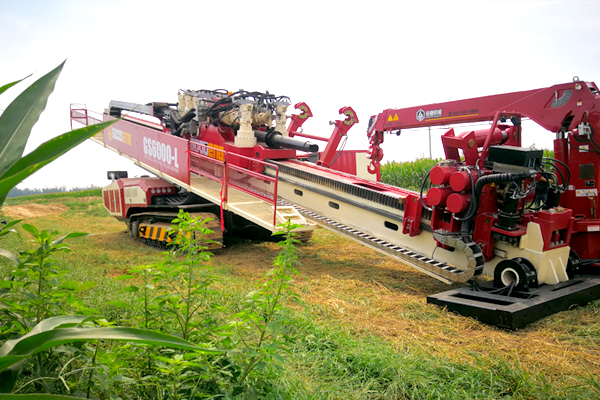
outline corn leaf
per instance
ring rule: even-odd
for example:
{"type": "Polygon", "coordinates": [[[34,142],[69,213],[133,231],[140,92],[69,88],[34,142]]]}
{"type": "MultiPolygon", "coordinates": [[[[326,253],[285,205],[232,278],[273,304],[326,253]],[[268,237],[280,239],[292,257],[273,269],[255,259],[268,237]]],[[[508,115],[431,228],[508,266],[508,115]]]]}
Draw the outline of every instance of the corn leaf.
{"type": "MultiPolygon", "coordinates": [[[[7,340],[1,348],[0,346],[0,358],[8,353],[21,341],[41,332],[54,329],[60,327],[73,327],[92,317],[80,315],[66,315],[62,316],[52,317],[44,320],[39,323],[27,334],[17,339],[7,340]]],[[[12,389],[19,375],[23,363],[23,359],[12,364],[6,369],[0,372],[0,393],[9,393],[12,389]]],[[[0,400],[1,400],[2,395],[0,395],[0,400]]]]}
{"type": "Polygon", "coordinates": [[[26,358],[53,347],[68,343],[81,342],[92,340],[119,340],[135,342],[143,344],[176,348],[198,352],[217,354],[223,351],[201,348],[177,337],[157,332],[142,329],[121,327],[91,328],[71,328],[93,317],[86,316],[59,316],[46,319],[38,324],[26,335],[20,338],[6,341],[0,350],[0,400],[4,397],[1,393],[9,393],[14,386],[23,362],[26,358]]]}
{"type": "MultiPolygon", "coordinates": [[[[46,105],[48,97],[52,93],[57,79],[64,65],[64,61],[55,69],[42,77],[20,94],[5,110],[0,117],[0,176],[2,176],[22,155],[32,128],[39,118],[46,105]]],[[[3,86],[4,91],[9,87],[3,86]]]]}
{"type": "Polygon", "coordinates": [[[8,352],[2,351],[4,346],[0,350],[4,355],[0,357],[0,372],[28,357],[50,348],[64,344],[94,340],[122,340],[157,346],[162,346],[200,352],[217,354],[222,351],[201,348],[177,337],[158,332],[142,329],[122,327],[108,327],[104,328],[59,328],[40,332],[17,339],[8,352]]]}
{"type": "Polygon", "coordinates": [[[36,149],[30,153],[16,161],[0,178],[0,204],[3,202],[10,190],[24,179],[52,161],[87,139],[115,122],[114,120],[82,128],[65,133],[42,144],[36,149]]]}
{"type": "Polygon", "coordinates": [[[22,81],[30,76],[31,76],[31,74],[26,77],[22,79],[12,82],[1,87],[0,88],[0,94],[2,93],[11,87],[22,81]]]}
{"type": "Polygon", "coordinates": [[[58,316],[45,319],[33,327],[29,333],[17,339],[7,340],[1,348],[0,346],[0,357],[9,353],[19,341],[36,334],[61,327],[72,327],[79,324],[93,317],[82,315],[65,315],[61,316],[58,316]]]}

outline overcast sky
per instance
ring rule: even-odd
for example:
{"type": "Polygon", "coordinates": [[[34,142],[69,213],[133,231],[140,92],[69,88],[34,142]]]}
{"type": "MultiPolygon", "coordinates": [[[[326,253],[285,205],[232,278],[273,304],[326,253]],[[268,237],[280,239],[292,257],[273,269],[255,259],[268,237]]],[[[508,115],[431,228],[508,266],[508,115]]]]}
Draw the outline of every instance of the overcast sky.
{"type": "MultiPolygon", "coordinates": [[[[338,118],[339,108],[352,105],[361,122],[349,131],[349,149],[367,149],[366,128],[369,116],[388,108],[408,107],[481,96],[546,87],[571,81],[576,74],[583,80],[600,82],[600,1],[409,2],[381,1],[266,1],[54,1],[0,0],[0,86],[34,72],[33,76],[0,96],[0,113],[19,92],[67,58],[67,62],[46,109],[32,133],[26,153],[48,139],[70,130],[69,103],[83,103],[100,113],[113,99],[141,103],[156,101],[175,102],[178,89],[240,89],[264,91],[290,97],[293,103],[305,101],[315,116],[304,125],[306,133],[327,136],[332,132],[327,122],[338,118]]],[[[94,143],[85,143],[26,180],[19,188],[107,185],[106,170],[129,170],[131,176],[142,174],[132,163],[94,143]]],[[[387,136],[383,146],[386,160],[410,160],[429,155],[427,131],[404,131],[400,137],[387,136]]],[[[525,145],[551,149],[554,134],[525,125],[523,135],[525,145]]],[[[441,157],[440,129],[432,129],[433,157],[441,157]]]]}

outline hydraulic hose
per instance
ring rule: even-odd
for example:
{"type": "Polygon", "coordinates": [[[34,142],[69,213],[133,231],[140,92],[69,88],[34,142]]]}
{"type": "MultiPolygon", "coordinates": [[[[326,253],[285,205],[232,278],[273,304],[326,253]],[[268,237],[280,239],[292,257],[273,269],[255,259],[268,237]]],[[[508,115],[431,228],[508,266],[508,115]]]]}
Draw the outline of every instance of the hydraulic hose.
{"type": "Polygon", "coordinates": [[[470,241],[470,220],[475,214],[478,208],[478,200],[485,185],[493,183],[505,183],[522,180],[531,177],[531,173],[525,172],[521,173],[502,173],[489,175],[481,177],[476,182],[473,195],[466,211],[464,219],[461,224],[461,236],[465,242],[470,241]]]}

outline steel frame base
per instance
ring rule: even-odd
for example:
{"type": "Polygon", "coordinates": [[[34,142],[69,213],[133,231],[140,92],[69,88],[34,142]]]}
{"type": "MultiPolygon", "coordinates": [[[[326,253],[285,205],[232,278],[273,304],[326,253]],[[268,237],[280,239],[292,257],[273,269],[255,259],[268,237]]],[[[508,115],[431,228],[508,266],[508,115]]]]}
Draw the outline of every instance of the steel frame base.
{"type": "MultiPolygon", "coordinates": [[[[428,303],[437,305],[464,316],[472,317],[482,322],[514,330],[521,328],[533,322],[560,311],[567,310],[575,306],[584,305],[594,300],[600,299],[600,277],[596,275],[583,275],[557,285],[543,285],[539,288],[528,292],[516,291],[509,296],[498,295],[483,291],[475,291],[470,287],[463,287],[432,295],[427,297],[428,303]]],[[[481,287],[491,289],[492,282],[479,283],[481,287]]]]}

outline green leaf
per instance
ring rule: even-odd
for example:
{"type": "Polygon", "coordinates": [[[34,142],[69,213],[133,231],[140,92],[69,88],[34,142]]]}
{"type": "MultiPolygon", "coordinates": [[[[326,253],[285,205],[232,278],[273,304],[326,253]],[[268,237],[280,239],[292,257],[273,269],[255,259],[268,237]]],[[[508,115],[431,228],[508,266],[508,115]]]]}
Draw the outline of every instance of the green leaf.
{"type": "Polygon", "coordinates": [[[4,347],[0,348],[0,353],[4,354],[0,359],[0,372],[14,364],[28,357],[53,347],[68,343],[81,342],[92,340],[122,340],[157,346],[161,346],[214,354],[222,353],[218,350],[203,349],[177,337],[158,332],[142,329],[122,327],[110,327],[106,328],[59,328],[25,336],[15,340],[12,349],[7,352],[3,351],[4,347]]]}
{"type": "Polygon", "coordinates": [[[26,77],[17,81],[15,81],[11,83],[5,85],[1,87],[0,88],[0,94],[2,93],[11,87],[24,80],[31,76],[33,74],[31,74],[26,77]]]}
{"type": "Polygon", "coordinates": [[[2,176],[22,155],[32,128],[45,108],[48,98],[53,91],[57,79],[61,72],[65,62],[63,62],[56,68],[39,79],[24,91],[8,106],[0,117],[0,176],[2,176]]]}
{"type": "MultiPolygon", "coordinates": [[[[27,334],[18,339],[7,340],[1,348],[0,346],[0,359],[11,351],[21,341],[41,332],[57,328],[58,327],[74,326],[90,318],[89,316],[79,316],[61,316],[49,318],[39,323],[27,334]]],[[[0,393],[7,393],[12,389],[18,377],[21,366],[21,360],[18,360],[7,367],[4,371],[0,371],[0,393]]]]}
{"type": "Polygon", "coordinates": [[[88,290],[97,286],[97,283],[89,281],[87,281],[82,284],[81,284],[79,289],[82,290],[88,290]]]}
{"type": "Polygon", "coordinates": [[[14,229],[0,229],[0,237],[7,235],[9,233],[14,233],[18,236],[20,237],[19,233],[14,229]]]}
{"type": "Polygon", "coordinates": [[[63,134],[44,143],[36,149],[14,163],[0,178],[0,203],[2,203],[10,190],[24,179],[80,143],[114,123],[116,121],[108,121],[103,123],[97,124],[68,132],[63,134]]]}
{"type": "Polygon", "coordinates": [[[39,235],[39,233],[38,229],[34,226],[30,224],[23,224],[22,227],[24,230],[32,234],[32,235],[37,236],[39,235]]]}
{"type": "Polygon", "coordinates": [[[67,281],[66,281],[59,286],[59,288],[69,290],[75,290],[79,287],[79,283],[75,281],[69,280],[67,281]]]}
{"type": "Polygon", "coordinates": [[[8,229],[22,221],[24,220],[22,219],[19,219],[8,222],[5,226],[4,224],[0,229],[0,231],[3,231],[8,229]]]}
{"type": "Polygon", "coordinates": [[[1,348],[0,346],[0,356],[6,355],[14,346],[18,341],[35,334],[45,331],[54,329],[63,326],[73,326],[83,322],[92,317],[81,315],[70,315],[68,316],[59,316],[46,319],[37,324],[28,334],[18,339],[7,340],[1,348]]]}
{"type": "Polygon", "coordinates": [[[135,286],[131,285],[132,286],[123,287],[125,288],[121,289],[121,292],[135,292],[139,291],[139,288],[135,286]]]}
{"type": "Polygon", "coordinates": [[[126,383],[134,383],[137,381],[133,379],[122,375],[117,375],[112,378],[113,382],[114,381],[126,383]]]}

